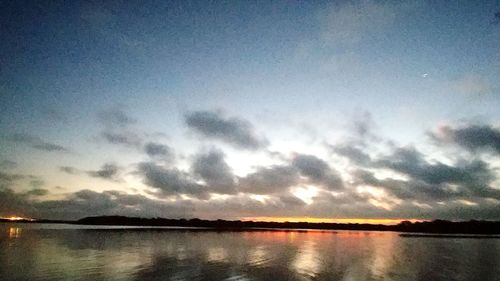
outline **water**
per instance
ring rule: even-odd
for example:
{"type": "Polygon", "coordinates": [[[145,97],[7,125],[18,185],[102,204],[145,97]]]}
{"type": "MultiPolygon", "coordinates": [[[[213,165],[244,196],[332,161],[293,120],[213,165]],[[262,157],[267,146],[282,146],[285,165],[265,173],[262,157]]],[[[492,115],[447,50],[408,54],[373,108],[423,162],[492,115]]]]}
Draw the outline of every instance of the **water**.
{"type": "Polygon", "coordinates": [[[370,280],[409,280],[435,281],[463,280],[500,281],[500,239],[482,239],[402,238],[397,233],[381,232],[353,232],[349,231],[329,232],[287,232],[283,231],[223,232],[147,229],[133,229],[123,230],[106,227],[80,227],[68,225],[46,225],[0,224],[0,280],[211,280],[370,280]]]}

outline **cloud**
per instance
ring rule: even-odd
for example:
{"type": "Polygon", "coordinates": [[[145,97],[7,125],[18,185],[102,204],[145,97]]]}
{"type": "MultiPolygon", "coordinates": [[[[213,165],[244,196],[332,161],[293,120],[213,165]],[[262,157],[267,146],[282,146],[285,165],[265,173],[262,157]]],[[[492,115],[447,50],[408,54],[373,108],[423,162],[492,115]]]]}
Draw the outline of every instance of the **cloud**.
{"type": "Polygon", "coordinates": [[[35,217],[37,210],[36,205],[38,201],[33,201],[33,199],[37,199],[37,197],[44,196],[50,193],[47,191],[49,190],[37,188],[22,192],[16,192],[12,189],[3,187],[0,186],[0,216],[3,216],[15,214],[19,216],[35,217]]]}
{"type": "Polygon", "coordinates": [[[330,147],[333,152],[348,159],[355,164],[360,165],[367,165],[372,162],[371,161],[371,157],[366,153],[360,149],[356,147],[351,145],[344,144],[342,145],[332,146],[330,147]]]}
{"type": "Polygon", "coordinates": [[[224,117],[220,112],[204,111],[198,111],[185,114],[185,119],[188,127],[200,135],[204,137],[217,140],[222,141],[235,147],[244,149],[255,150],[267,146],[267,140],[261,137],[257,136],[252,125],[248,121],[232,117],[224,117]]]}
{"type": "Polygon", "coordinates": [[[466,95],[475,96],[492,93],[493,89],[493,85],[482,77],[476,74],[468,74],[456,80],[451,82],[451,89],[456,92],[462,94],[466,95]]]}
{"type": "Polygon", "coordinates": [[[29,182],[30,186],[36,189],[38,189],[45,184],[45,181],[41,179],[37,178],[33,179],[29,182]]]}
{"type": "Polygon", "coordinates": [[[76,175],[74,174],[79,174],[79,170],[73,167],[69,166],[60,166],[59,169],[62,172],[69,174],[76,175]]]}
{"type": "Polygon", "coordinates": [[[107,141],[112,144],[125,145],[125,146],[134,147],[138,147],[141,145],[142,139],[136,134],[132,132],[128,131],[117,132],[109,131],[103,131],[102,133],[101,131],[101,136],[107,141]]]}
{"type": "Polygon", "coordinates": [[[180,201],[176,202],[168,202],[151,199],[139,194],[129,194],[124,192],[113,190],[98,192],[86,189],[66,194],[61,200],[38,200],[37,197],[43,196],[48,194],[48,190],[36,189],[25,192],[16,192],[11,189],[0,189],[0,216],[15,215],[37,218],[66,219],[77,219],[88,216],[109,215],[114,215],[118,214],[131,216],[150,217],[167,217],[171,218],[192,217],[192,209],[189,202],[180,201]]]}
{"type": "Polygon", "coordinates": [[[153,142],[149,142],[144,145],[144,150],[149,157],[157,159],[162,159],[168,162],[169,162],[174,159],[174,154],[172,150],[169,146],[158,143],[153,142]]]}
{"type": "Polygon", "coordinates": [[[286,194],[279,196],[279,198],[280,202],[287,208],[292,207],[298,208],[296,207],[302,207],[306,205],[306,203],[302,200],[295,196],[290,194],[286,194]]]}
{"type": "Polygon", "coordinates": [[[119,179],[119,175],[121,171],[121,168],[115,164],[111,163],[105,163],[99,170],[93,171],[88,171],[87,174],[92,177],[100,178],[110,180],[117,180],[119,179]]]}
{"type": "Polygon", "coordinates": [[[47,189],[36,188],[29,191],[25,193],[30,196],[44,196],[50,193],[49,192],[47,189]]]}
{"type": "MultiPolygon", "coordinates": [[[[264,166],[253,166],[253,170],[245,175],[235,175],[231,167],[226,161],[225,151],[210,146],[184,159],[184,169],[168,161],[173,153],[169,146],[151,141],[140,147],[140,151],[149,156],[149,160],[138,164],[135,174],[147,187],[145,191],[150,197],[109,190],[102,192],[84,190],[59,196],[57,200],[50,200],[46,189],[40,188],[43,183],[38,177],[0,172],[0,197],[0,212],[14,212],[38,217],[75,219],[83,216],[111,214],[145,216],[154,215],[171,216],[178,215],[208,218],[236,218],[244,216],[304,216],[327,217],[447,218],[457,219],[468,218],[485,219],[498,218],[500,214],[495,208],[500,201],[496,165],[493,158],[475,154],[442,155],[446,160],[432,158],[432,154],[411,145],[400,146],[392,142],[374,140],[372,131],[371,117],[367,117],[353,134],[366,142],[344,142],[329,147],[336,157],[317,156],[299,153],[270,158],[278,162],[264,166]],[[310,186],[313,193],[301,198],[296,191],[310,186]],[[343,156],[350,161],[337,166],[333,160],[343,156]]],[[[489,125],[462,125],[457,126],[445,125],[430,133],[432,140],[441,144],[453,144],[471,151],[490,151],[497,155],[498,129],[489,125]]],[[[87,171],[88,176],[118,181],[123,170],[116,164],[107,163],[97,170],[87,171]]],[[[60,171],[71,174],[83,172],[69,166],[60,166],[60,171]]],[[[425,147],[432,151],[435,146],[425,147]]]]}
{"type": "Polygon", "coordinates": [[[192,195],[196,197],[205,199],[208,198],[208,193],[204,186],[195,182],[189,174],[174,168],[175,169],[168,169],[151,162],[143,162],[138,165],[138,170],[137,172],[143,179],[144,184],[159,190],[162,195],[166,196],[179,195],[181,194],[192,195]]]}
{"type": "Polygon", "coordinates": [[[18,216],[22,215],[26,215],[34,212],[34,208],[29,200],[27,193],[15,193],[12,189],[8,188],[4,188],[0,187],[0,215],[4,216],[11,215],[14,213],[18,215],[18,216]]]}
{"type": "Polygon", "coordinates": [[[299,154],[293,159],[292,163],[293,167],[297,168],[303,176],[308,177],[312,183],[320,184],[329,189],[334,190],[340,189],[344,186],[341,178],[339,174],[334,170],[323,160],[315,156],[311,155],[303,155],[299,154]]]}
{"type": "Polygon", "coordinates": [[[235,179],[231,169],[224,159],[225,155],[221,150],[211,149],[210,151],[196,155],[191,168],[194,175],[199,177],[204,180],[211,192],[214,192],[224,194],[232,194],[236,192],[235,179]]]}
{"type": "Polygon", "coordinates": [[[111,144],[122,145],[129,147],[140,148],[142,145],[143,139],[130,127],[138,121],[136,119],[130,116],[124,111],[118,108],[114,108],[112,109],[106,110],[98,113],[98,119],[103,126],[101,133],[100,132],[101,137],[111,144]]]}
{"type": "Polygon", "coordinates": [[[454,144],[462,147],[472,152],[483,151],[491,151],[500,154],[500,129],[487,125],[469,125],[458,127],[453,127],[446,125],[437,128],[434,132],[430,132],[429,135],[431,138],[439,143],[446,144],[454,144]]]}
{"type": "Polygon", "coordinates": [[[0,171],[0,184],[4,184],[5,185],[13,183],[15,181],[20,180],[25,178],[25,176],[23,175],[17,174],[5,173],[0,171]]]}
{"type": "Polygon", "coordinates": [[[375,177],[364,175],[363,183],[377,186],[385,188],[389,191],[401,198],[412,198],[417,197],[426,199],[443,200],[458,198],[479,197],[500,199],[500,190],[493,189],[490,185],[494,181],[495,177],[488,164],[480,160],[460,161],[451,166],[437,161],[431,163],[425,160],[424,155],[419,152],[413,147],[400,147],[395,149],[392,153],[381,158],[374,162],[374,167],[391,169],[408,177],[408,180],[396,180],[392,179],[384,180],[377,180],[375,177]]]}
{"type": "Polygon", "coordinates": [[[239,178],[239,185],[240,191],[255,194],[270,194],[279,193],[288,190],[290,187],[299,183],[299,175],[296,169],[288,165],[275,165],[270,167],[259,167],[256,171],[245,176],[246,177],[239,178]]]}
{"type": "Polygon", "coordinates": [[[41,138],[27,134],[15,134],[8,137],[7,138],[9,141],[17,143],[25,144],[35,149],[43,151],[52,152],[69,152],[71,151],[67,148],[63,146],[42,140],[41,138]]]}
{"type": "Polygon", "coordinates": [[[103,123],[106,127],[113,128],[119,127],[123,128],[136,123],[137,121],[136,119],[130,116],[124,111],[122,109],[116,108],[112,108],[98,113],[98,118],[101,123],[103,123]]]}

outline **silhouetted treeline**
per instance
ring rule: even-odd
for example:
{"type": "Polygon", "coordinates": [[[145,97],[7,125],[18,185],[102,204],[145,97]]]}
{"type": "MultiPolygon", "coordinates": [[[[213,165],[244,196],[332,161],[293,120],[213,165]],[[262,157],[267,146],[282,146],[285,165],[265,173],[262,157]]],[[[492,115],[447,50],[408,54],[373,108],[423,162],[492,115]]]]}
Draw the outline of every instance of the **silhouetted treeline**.
{"type": "Polygon", "coordinates": [[[454,222],[442,220],[437,220],[425,222],[414,222],[404,221],[397,225],[368,224],[348,223],[319,223],[297,222],[267,222],[215,220],[189,219],[144,218],[117,216],[100,216],[98,217],[86,217],[75,222],[76,224],[95,225],[113,225],[136,226],[164,226],[187,227],[200,227],[226,229],[260,228],[277,229],[315,229],[338,230],[357,230],[380,231],[387,231],[433,233],[460,234],[500,234],[500,221],[478,221],[474,220],[461,222],[454,222]]]}
{"type": "Polygon", "coordinates": [[[213,228],[222,230],[259,229],[300,229],[345,230],[386,231],[390,231],[420,233],[461,234],[500,234],[500,221],[483,221],[475,220],[456,222],[440,220],[417,222],[404,221],[396,225],[369,224],[347,223],[319,223],[297,222],[276,222],[244,221],[236,220],[232,221],[226,220],[204,220],[196,218],[187,220],[185,219],[148,218],[117,216],[99,216],[95,217],[88,217],[75,221],[51,220],[41,219],[32,221],[30,220],[18,220],[14,221],[6,219],[0,219],[0,222],[19,223],[60,223],[90,225],[155,226],[192,227],[213,228]]]}
{"type": "Polygon", "coordinates": [[[404,221],[399,224],[394,226],[396,231],[405,232],[437,233],[453,234],[457,233],[462,234],[500,234],[500,221],[481,221],[475,220],[456,222],[449,221],[443,220],[433,220],[435,221],[418,222],[412,223],[408,221],[404,221]]]}

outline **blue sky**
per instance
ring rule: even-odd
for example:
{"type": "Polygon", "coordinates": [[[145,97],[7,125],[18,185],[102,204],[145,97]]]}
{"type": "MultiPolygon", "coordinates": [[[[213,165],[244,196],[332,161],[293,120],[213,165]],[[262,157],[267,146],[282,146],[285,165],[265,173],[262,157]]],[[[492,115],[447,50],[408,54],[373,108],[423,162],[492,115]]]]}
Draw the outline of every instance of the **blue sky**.
{"type": "Polygon", "coordinates": [[[398,218],[499,219],[499,129],[500,19],[494,15],[500,10],[499,1],[413,2],[371,1],[299,2],[230,1],[226,2],[153,1],[65,2],[6,1],[1,3],[0,30],[4,39],[0,47],[0,156],[2,181],[0,192],[19,201],[18,207],[4,203],[0,209],[0,216],[18,213],[33,217],[75,218],[83,215],[116,213],[149,216],[198,216],[232,218],[249,217],[398,218]],[[425,177],[439,169],[438,179],[425,177]],[[121,201],[125,197],[135,201],[130,206],[121,201]],[[98,199],[103,201],[100,207],[90,205],[98,199]],[[378,182],[368,179],[367,173],[372,173],[378,182]],[[349,209],[349,204],[358,206],[357,210],[349,209]]]}

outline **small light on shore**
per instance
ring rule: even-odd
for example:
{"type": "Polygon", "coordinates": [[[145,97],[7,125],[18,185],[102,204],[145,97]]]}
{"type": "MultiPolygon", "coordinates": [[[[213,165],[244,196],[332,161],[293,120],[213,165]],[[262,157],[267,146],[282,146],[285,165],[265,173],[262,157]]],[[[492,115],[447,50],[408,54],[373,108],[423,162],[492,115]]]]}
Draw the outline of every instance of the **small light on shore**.
{"type": "Polygon", "coordinates": [[[1,219],[4,219],[12,221],[18,221],[23,220],[32,221],[35,219],[21,217],[17,216],[11,216],[9,217],[1,217],[1,219]]]}

